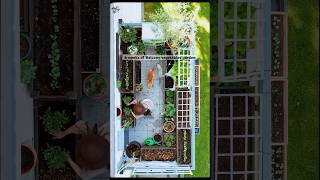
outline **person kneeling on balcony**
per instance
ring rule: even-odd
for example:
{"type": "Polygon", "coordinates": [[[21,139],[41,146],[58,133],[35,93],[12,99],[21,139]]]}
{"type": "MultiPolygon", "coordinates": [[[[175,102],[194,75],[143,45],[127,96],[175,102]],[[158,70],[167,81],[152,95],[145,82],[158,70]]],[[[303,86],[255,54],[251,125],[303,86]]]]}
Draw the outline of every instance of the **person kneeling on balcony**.
{"type": "Polygon", "coordinates": [[[133,116],[137,119],[144,116],[145,115],[150,114],[152,111],[154,107],[154,106],[153,102],[149,99],[145,99],[141,101],[135,100],[134,100],[130,103],[128,104],[131,106],[132,110],[133,116]]]}

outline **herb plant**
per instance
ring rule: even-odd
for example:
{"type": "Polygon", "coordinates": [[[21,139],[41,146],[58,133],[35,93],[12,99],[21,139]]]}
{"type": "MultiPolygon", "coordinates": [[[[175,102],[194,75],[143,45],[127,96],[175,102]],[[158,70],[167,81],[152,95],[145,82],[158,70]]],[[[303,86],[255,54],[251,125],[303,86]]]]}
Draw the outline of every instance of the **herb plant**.
{"type": "Polygon", "coordinates": [[[51,108],[48,108],[44,114],[44,115],[42,118],[43,122],[42,123],[46,132],[49,132],[61,130],[63,129],[64,125],[66,125],[70,120],[68,116],[65,112],[66,111],[51,111],[51,108]]]}
{"type": "Polygon", "coordinates": [[[48,147],[43,153],[44,158],[47,162],[48,168],[51,169],[60,169],[65,168],[66,155],[69,155],[70,153],[70,152],[64,149],[63,149],[59,146],[48,146],[48,147]]]}
{"type": "Polygon", "coordinates": [[[130,86],[129,79],[129,72],[128,61],[126,61],[126,65],[125,80],[125,86],[126,90],[129,90],[129,84],[130,86]]]}
{"type": "Polygon", "coordinates": [[[58,0],[51,0],[51,5],[52,17],[51,17],[53,26],[53,30],[51,34],[49,35],[51,40],[52,40],[51,46],[51,50],[49,55],[48,56],[49,62],[50,60],[51,70],[49,74],[51,76],[52,80],[50,84],[51,88],[54,90],[58,88],[59,88],[59,83],[58,81],[60,77],[61,73],[60,72],[60,50],[59,46],[58,41],[59,26],[57,21],[58,13],[58,8],[57,4],[58,0]]]}
{"type": "Polygon", "coordinates": [[[20,76],[21,82],[25,84],[25,85],[29,85],[34,78],[35,78],[36,74],[36,67],[34,66],[32,61],[28,59],[26,59],[22,61],[20,67],[21,65],[21,72],[20,76]]]}
{"type": "Polygon", "coordinates": [[[124,112],[125,117],[126,116],[130,116],[131,114],[131,109],[129,107],[125,107],[123,108],[124,112]]]}
{"type": "Polygon", "coordinates": [[[133,121],[131,120],[123,120],[122,123],[122,127],[124,128],[128,128],[132,127],[133,121]]]}
{"type": "Polygon", "coordinates": [[[176,144],[176,140],[173,133],[168,133],[164,134],[164,140],[165,144],[167,147],[171,147],[175,145],[176,144]]]}
{"type": "Polygon", "coordinates": [[[187,155],[188,151],[187,138],[187,132],[184,128],[183,133],[183,147],[184,145],[183,154],[183,161],[186,162],[188,158],[187,155]]]}
{"type": "Polygon", "coordinates": [[[105,90],[105,81],[100,74],[96,73],[95,74],[94,73],[90,79],[89,79],[87,83],[87,87],[88,95],[91,96],[100,96],[104,94],[105,90]]]}
{"type": "Polygon", "coordinates": [[[119,90],[121,87],[121,82],[122,81],[118,80],[116,82],[116,86],[119,90]]]}
{"type": "Polygon", "coordinates": [[[122,97],[122,101],[123,100],[125,104],[129,104],[133,99],[131,96],[125,95],[122,97]]]}
{"type": "Polygon", "coordinates": [[[143,84],[137,84],[136,86],[136,90],[137,92],[141,92],[143,89],[143,84]]]}
{"type": "Polygon", "coordinates": [[[123,42],[128,43],[132,43],[137,40],[135,39],[137,38],[136,36],[137,32],[136,29],[130,26],[124,26],[126,27],[121,27],[120,30],[119,34],[123,42]]]}

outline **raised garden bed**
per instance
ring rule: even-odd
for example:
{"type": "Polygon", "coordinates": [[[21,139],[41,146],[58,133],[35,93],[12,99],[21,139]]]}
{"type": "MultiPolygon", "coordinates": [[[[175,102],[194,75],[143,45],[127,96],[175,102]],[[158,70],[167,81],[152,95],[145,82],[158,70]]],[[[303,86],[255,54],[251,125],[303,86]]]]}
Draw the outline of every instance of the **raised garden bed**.
{"type": "Polygon", "coordinates": [[[272,53],[271,56],[272,76],[277,77],[281,77],[286,76],[287,72],[285,68],[286,68],[285,40],[286,33],[285,30],[285,16],[282,14],[273,14],[271,17],[271,49],[272,53]]]}
{"type": "Polygon", "coordinates": [[[65,161],[65,167],[60,169],[50,169],[46,160],[45,161],[44,152],[49,146],[59,146],[64,149],[70,152],[71,159],[74,159],[75,155],[75,149],[76,135],[68,135],[61,139],[53,139],[53,136],[49,134],[43,123],[45,114],[49,107],[51,112],[56,112],[54,111],[62,112],[64,111],[67,116],[69,120],[63,127],[67,128],[75,123],[76,119],[75,115],[76,115],[76,101],[38,101],[36,104],[36,117],[35,138],[39,161],[37,168],[37,172],[38,176],[37,177],[42,180],[55,178],[56,179],[68,180],[72,179],[76,179],[76,174],[65,161]]]}
{"type": "Polygon", "coordinates": [[[122,107],[121,122],[121,127],[124,128],[134,128],[136,124],[136,120],[134,116],[132,114],[131,110],[131,106],[127,105],[133,100],[134,100],[134,95],[132,94],[124,94],[123,96],[122,94],[121,109],[122,107]]]}
{"type": "Polygon", "coordinates": [[[134,62],[130,60],[122,60],[121,67],[121,92],[124,93],[133,93],[134,91],[135,84],[134,77],[135,73],[134,75],[135,69],[134,62]]]}
{"type": "Polygon", "coordinates": [[[81,32],[81,71],[84,72],[99,72],[100,70],[100,62],[99,53],[100,37],[99,39],[100,33],[99,35],[100,29],[100,13],[99,2],[101,1],[93,0],[81,0],[80,3],[80,8],[81,26],[80,24],[81,32]]]}
{"type": "Polygon", "coordinates": [[[20,16],[19,23],[20,21],[20,32],[29,32],[29,0],[20,0],[19,6],[20,16]]]}
{"type": "Polygon", "coordinates": [[[186,129],[182,130],[178,130],[178,163],[183,164],[190,164],[191,162],[191,141],[190,130],[186,129]]]}
{"type": "Polygon", "coordinates": [[[20,60],[23,60],[29,57],[31,53],[32,46],[31,44],[31,40],[28,34],[26,33],[21,33],[20,36],[20,60]]]}
{"type": "Polygon", "coordinates": [[[74,46],[74,0],[68,0],[63,1],[59,0],[45,1],[39,0],[33,1],[34,9],[34,56],[37,69],[37,80],[35,84],[35,90],[38,91],[40,96],[66,96],[74,91],[74,87],[74,52],[73,54],[74,46]]]}
{"type": "Polygon", "coordinates": [[[284,146],[272,146],[272,179],[280,180],[284,180],[285,178],[285,170],[286,172],[285,165],[285,150],[284,146]]]}
{"type": "Polygon", "coordinates": [[[276,143],[280,143],[285,141],[286,127],[285,128],[286,120],[286,116],[285,118],[286,112],[285,101],[285,94],[286,82],[284,81],[272,81],[272,88],[271,86],[272,96],[272,142],[276,143]]]}
{"type": "Polygon", "coordinates": [[[141,150],[141,159],[145,161],[175,161],[177,157],[176,150],[176,148],[172,148],[156,147],[143,147],[141,150]]]}

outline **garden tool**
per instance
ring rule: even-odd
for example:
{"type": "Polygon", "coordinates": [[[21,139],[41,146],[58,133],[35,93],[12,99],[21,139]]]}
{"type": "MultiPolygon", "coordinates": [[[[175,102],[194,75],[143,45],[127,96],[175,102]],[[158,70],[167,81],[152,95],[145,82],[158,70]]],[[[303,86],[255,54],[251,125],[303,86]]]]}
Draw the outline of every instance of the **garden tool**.
{"type": "Polygon", "coordinates": [[[154,73],[154,68],[151,68],[149,71],[147,81],[147,85],[148,89],[151,89],[153,87],[154,73]]]}
{"type": "Polygon", "coordinates": [[[150,137],[148,138],[143,142],[148,146],[159,145],[160,143],[155,141],[152,137],[150,137]]]}

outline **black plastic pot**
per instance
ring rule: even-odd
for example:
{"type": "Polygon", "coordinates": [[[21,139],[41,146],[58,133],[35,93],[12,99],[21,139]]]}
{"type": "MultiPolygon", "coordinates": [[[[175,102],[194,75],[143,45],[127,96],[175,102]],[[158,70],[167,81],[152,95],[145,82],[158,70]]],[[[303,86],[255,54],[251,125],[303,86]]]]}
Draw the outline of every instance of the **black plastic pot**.
{"type": "Polygon", "coordinates": [[[24,33],[20,33],[20,60],[22,60],[26,59],[30,56],[31,52],[31,41],[28,35],[24,33]]]}
{"type": "Polygon", "coordinates": [[[134,157],[138,157],[140,157],[141,151],[141,145],[140,143],[136,141],[133,141],[129,143],[126,147],[126,155],[130,158],[132,158],[133,156],[134,155],[134,157]],[[134,154],[135,153],[135,155],[134,154]]]}
{"type": "Polygon", "coordinates": [[[21,173],[22,175],[27,173],[31,171],[35,166],[37,161],[37,155],[35,150],[32,146],[28,145],[21,145],[21,173]]]}

